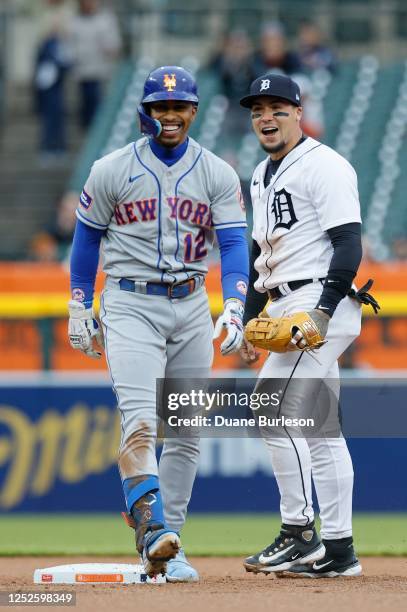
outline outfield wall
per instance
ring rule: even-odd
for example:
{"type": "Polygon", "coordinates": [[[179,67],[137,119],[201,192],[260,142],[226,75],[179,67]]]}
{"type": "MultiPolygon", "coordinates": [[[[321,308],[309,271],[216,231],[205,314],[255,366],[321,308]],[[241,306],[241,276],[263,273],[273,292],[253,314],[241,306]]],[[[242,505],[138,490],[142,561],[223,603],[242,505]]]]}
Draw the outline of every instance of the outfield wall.
{"type": "MultiPolygon", "coordinates": [[[[124,504],[116,463],[120,427],[115,397],[106,378],[49,376],[31,377],[14,376],[0,381],[0,512],[29,512],[122,511],[124,504]]],[[[278,493],[270,464],[261,438],[206,438],[201,439],[201,458],[198,475],[190,506],[191,512],[278,511],[278,493]]],[[[407,492],[405,470],[407,463],[407,438],[396,438],[391,432],[386,438],[350,438],[349,443],[355,468],[354,510],[359,511],[407,511],[407,492]]],[[[391,388],[391,398],[385,391],[381,379],[367,381],[343,380],[341,402],[345,408],[345,426],[348,414],[371,414],[373,419],[382,413],[388,415],[393,405],[405,406],[405,381],[395,381],[391,388]]],[[[400,428],[399,435],[406,435],[400,428]]]]}

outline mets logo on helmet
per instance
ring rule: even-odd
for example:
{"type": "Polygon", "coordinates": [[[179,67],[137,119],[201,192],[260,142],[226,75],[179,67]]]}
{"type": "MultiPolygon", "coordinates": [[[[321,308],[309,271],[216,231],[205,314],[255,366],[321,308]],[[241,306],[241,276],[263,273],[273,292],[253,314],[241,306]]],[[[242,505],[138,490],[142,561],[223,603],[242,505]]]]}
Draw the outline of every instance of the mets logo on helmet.
{"type": "Polygon", "coordinates": [[[171,75],[165,74],[164,75],[164,87],[166,88],[168,92],[172,92],[176,86],[176,76],[173,72],[171,75]]]}

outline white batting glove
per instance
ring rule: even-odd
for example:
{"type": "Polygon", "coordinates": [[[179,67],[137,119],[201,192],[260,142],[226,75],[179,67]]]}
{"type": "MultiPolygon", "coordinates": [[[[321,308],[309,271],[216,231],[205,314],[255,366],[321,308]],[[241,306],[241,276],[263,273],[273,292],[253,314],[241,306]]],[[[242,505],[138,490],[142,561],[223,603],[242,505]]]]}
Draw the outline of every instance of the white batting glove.
{"type": "Polygon", "coordinates": [[[80,350],[90,357],[100,359],[102,353],[94,350],[93,343],[94,338],[100,347],[104,348],[104,342],[102,330],[94,317],[93,308],[86,309],[84,304],[75,300],[71,300],[68,305],[69,311],[68,335],[70,344],[72,348],[80,350]]]}
{"type": "Polygon", "coordinates": [[[220,348],[222,355],[228,355],[238,351],[243,341],[243,320],[244,306],[239,300],[229,299],[224,303],[224,311],[215,324],[213,339],[217,339],[221,334],[223,329],[226,329],[227,335],[220,348]]]}

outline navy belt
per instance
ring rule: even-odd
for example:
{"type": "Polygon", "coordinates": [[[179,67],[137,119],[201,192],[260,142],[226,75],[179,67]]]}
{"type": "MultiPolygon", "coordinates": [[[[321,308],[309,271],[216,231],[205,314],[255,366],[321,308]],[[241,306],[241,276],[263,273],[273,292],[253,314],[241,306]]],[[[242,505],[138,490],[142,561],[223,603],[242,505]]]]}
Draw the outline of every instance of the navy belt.
{"type": "Polygon", "coordinates": [[[170,284],[168,283],[162,283],[148,282],[141,288],[132,280],[123,277],[119,282],[120,289],[126,291],[146,294],[149,295],[154,295],[163,296],[174,299],[186,297],[195,291],[200,285],[197,283],[195,278],[191,278],[179,283],[170,284]]]}
{"type": "Polygon", "coordinates": [[[307,279],[287,282],[280,285],[267,291],[268,295],[270,299],[275,300],[287,295],[305,285],[313,283],[318,281],[321,282],[325,279],[323,278],[318,278],[314,279],[307,279]]]}

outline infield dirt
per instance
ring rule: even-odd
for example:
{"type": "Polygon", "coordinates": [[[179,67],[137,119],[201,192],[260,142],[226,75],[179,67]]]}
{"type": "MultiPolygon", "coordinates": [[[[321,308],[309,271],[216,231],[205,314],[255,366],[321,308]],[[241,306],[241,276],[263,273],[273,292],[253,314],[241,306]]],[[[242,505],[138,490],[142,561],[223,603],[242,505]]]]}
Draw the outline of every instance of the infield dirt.
{"type": "MultiPolygon", "coordinates": [[[[407,610],[407,558],[379,557],[361,558],[365,575],[358,578],[320,579],[295,579],[249,574],[244,571],[240,558],[194,558],[193,563],[201,575],[201,581],[195,584],[131,585],[127,586],[113,585],[48,586],[34,585],[32,579],[34,569],[73,562],[108,562],[133,563],[138,562],[133,558],[49,557],[2,557],[0,561],[0,590],[28,591],[76,590],[77,595],[76,606],[72,609],[82,612],[132,612],[139,611],[168,612],[175,611],[208,612],[214,610],[221,612],[273,611],[332,612],[355,609],[359,612],[371,612],[386,611],[399,612],[407,610]]],[[[17,610],[23,610],[29,607],[12,607],[17,610]]]]}

